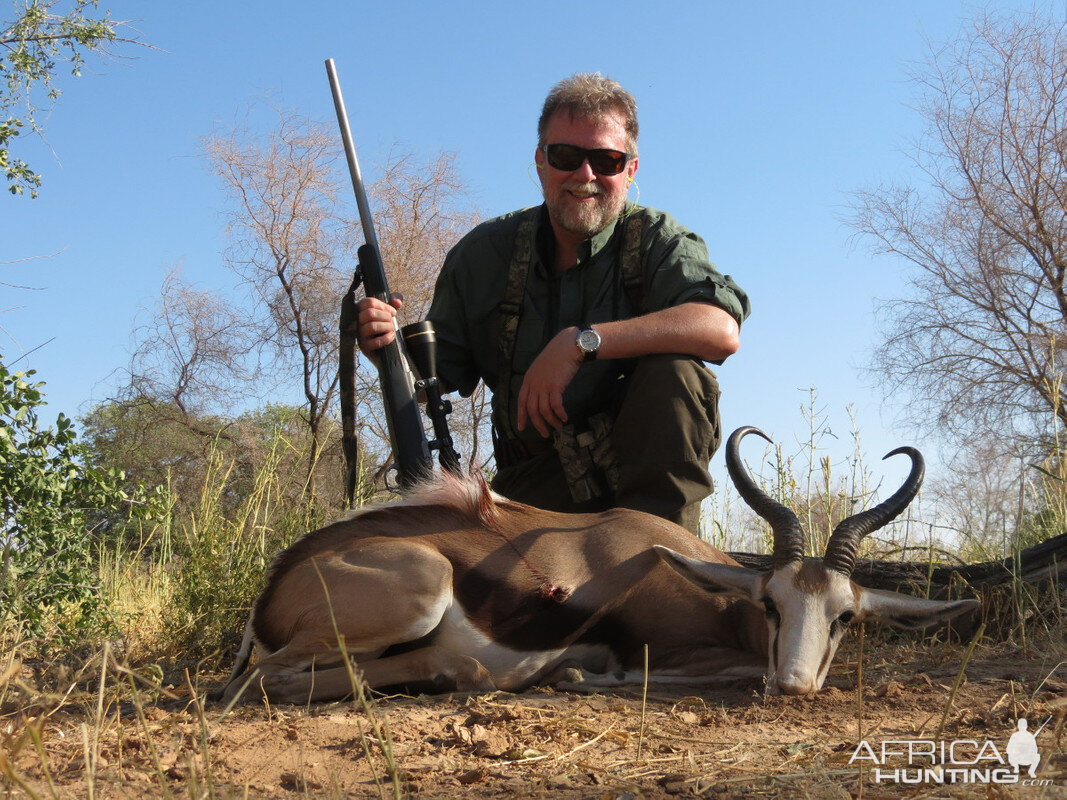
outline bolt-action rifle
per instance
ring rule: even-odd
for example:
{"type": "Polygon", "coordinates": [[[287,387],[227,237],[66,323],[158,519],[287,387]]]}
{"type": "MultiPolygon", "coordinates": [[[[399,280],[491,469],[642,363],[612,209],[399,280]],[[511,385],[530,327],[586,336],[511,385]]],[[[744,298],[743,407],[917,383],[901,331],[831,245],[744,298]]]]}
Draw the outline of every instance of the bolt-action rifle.
{"type": "MultiPolygon", "coordinates": [[[[377,351],[377,364],[399,488],[403,491],[432,471],[432,450],[437,448],[442,468],[459,472],[459,455],[454,451],[446,416],[452,409],[450,402],[444,399],[436,373],[436,343],[432,323],[424,321],[411,324],[398,331],[394,341],[377,351]],[[419,392],[424,392],[435,438],[428,441],[418,406],[419,392]],[[420,377],[416,378],[409,364],[409,353],[420,377]]],[[[388,284],[333,59],[327,59],[325,63],[364,235],[365,243],[357,249],[358,263],[352,283],[342,303],[340,326],[340,387],[344,449],[347,467],[346,497],[352,505],[358,471],[358,452],[355,425],[355,397],[356,333],[358,322],[354,293],[362,283],[368,297],[375,297],[387,303],[392,296],[388,284]]]]}

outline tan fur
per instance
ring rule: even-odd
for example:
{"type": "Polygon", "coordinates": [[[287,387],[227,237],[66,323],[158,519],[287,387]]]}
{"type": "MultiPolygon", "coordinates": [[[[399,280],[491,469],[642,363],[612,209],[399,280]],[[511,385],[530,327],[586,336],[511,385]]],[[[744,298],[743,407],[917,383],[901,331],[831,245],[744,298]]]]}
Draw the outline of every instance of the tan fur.
{"type": "Polygon", "coordinates": [[[813,560],[805,560],[793,579],[794,586],[800,591],[810,593],[819,593],[825,591],[828,585],[826,570],[822,565],[821,561],[813,560]]]}
{"type": "MultiPolygon", "coordinates": [[[[339,639],[372,686],[413,681],[518,689],[541,678],[563,659],[541,654],[577,646],[592,665],[638,668],[647,642],[654,663],[670,674],[760,662],[759,637],[737,634],[752,627],[745,604],[706,594],[665,567],[650,546],[661,543],[693,557],[725,564],[733,561],[676,525],[640,512],[618,509],[593,515],[569,515],[546,512],[492,495],[483,479],[459,480],[446,476],[415,491],[405,502],[376,507],[304,536],[276,558],[251,617],[256,640],[267,653],[257,662],[255,684],[273,698],[326,697],[336,690],[351,691],[346,673],[311,667],[340,661],[339,639]],[[453,641],[457,636],[500,643],[495,674],[470,667],[471,660],[435,643],[453,641]],[[689,629],[679,637],[663,636],[665,614],[685,621],[689,629]],[[427,638],[426,644],[408,653],[396,652],[395,646],[427,638]],[[529,669],[511,663],[539,662],[529,669]]],[[[236,670],[226,694],[232,697],[244,683],[236,670]]]]}

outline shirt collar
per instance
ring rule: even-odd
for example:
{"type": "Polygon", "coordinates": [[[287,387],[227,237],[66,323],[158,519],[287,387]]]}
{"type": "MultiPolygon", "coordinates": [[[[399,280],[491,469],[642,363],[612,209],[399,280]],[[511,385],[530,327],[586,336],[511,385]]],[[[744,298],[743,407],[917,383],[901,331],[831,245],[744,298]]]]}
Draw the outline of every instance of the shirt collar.
{"type": "MultiPolygon", "coordinates": [[[[602,230],[579,245],[578,251],[579,263],[583,263],[599,253],[609,244],[617,228],[619,221],[625,217],[631,209],[631,204],[627,203],[622,214],[610,223],[602,230]]],[[[545,263],[550,263],[555,249],[555,245],[548,213],[547,204],[542,204],[535,239],[543,248],[541,253],[545,263]]]]}

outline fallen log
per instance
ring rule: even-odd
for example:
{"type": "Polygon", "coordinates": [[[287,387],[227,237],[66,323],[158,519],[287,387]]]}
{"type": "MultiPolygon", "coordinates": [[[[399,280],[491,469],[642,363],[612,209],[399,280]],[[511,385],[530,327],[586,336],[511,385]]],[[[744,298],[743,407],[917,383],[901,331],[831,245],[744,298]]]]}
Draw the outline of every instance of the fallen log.
{"type": "MultiPolygon", "coordinates": [[[[920,590],[934,597],[947,592],[951,586],[957,591],[965,585],[977,590],[1010,583],[1015,580],[1034,583],[1067,574],[1067,532],[1022,551],[1015,557],[972,564],[949,565],[914,561],[892,561],[873,559],[859,559],[852,577],[855,582],[865,587],[892,590],[920,590]]],[[[744,566],[761,570],[770,570],[772,559],[770,555],[730,552],[730,556],[744,566]]]]}

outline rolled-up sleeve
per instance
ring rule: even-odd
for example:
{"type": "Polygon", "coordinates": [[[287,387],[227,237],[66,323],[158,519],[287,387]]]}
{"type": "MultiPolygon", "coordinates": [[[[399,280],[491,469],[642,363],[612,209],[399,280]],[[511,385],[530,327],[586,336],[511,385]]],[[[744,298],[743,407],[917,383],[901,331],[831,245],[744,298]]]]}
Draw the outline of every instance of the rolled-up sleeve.
{"type": "Polygon", "coordinates": [[[646,239],[644,272],[647,282],[647,310],[657,310],[695,301],[713,304],[727,311],[740,324],[749,316],[751,309],[748,295],[727,275],[721,274],[710,260],[706,246],[701,237],[679,225],[666,213],[651,220],[645,233],[646,239]]]}

